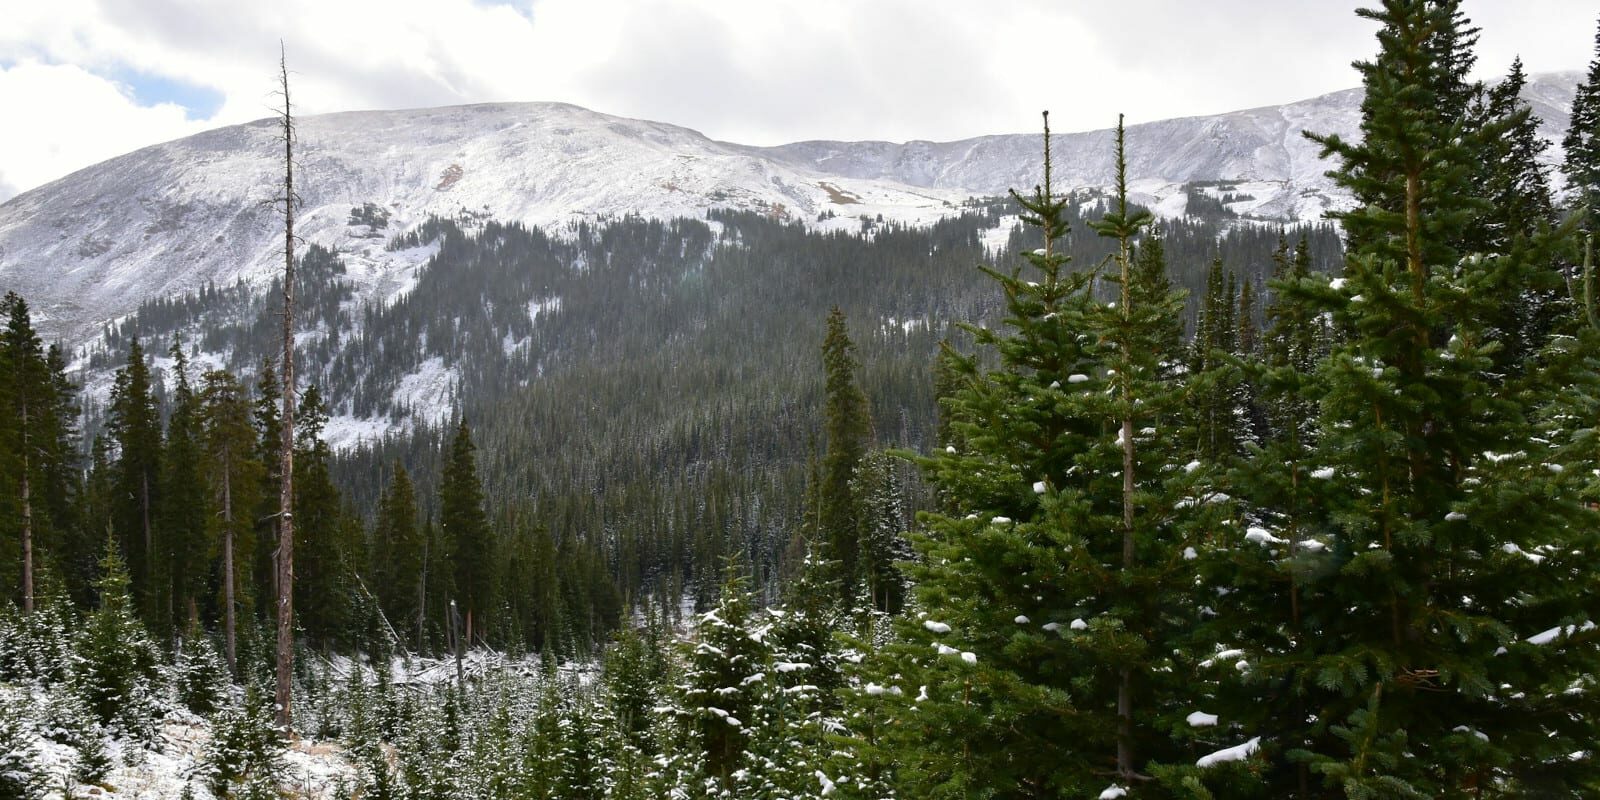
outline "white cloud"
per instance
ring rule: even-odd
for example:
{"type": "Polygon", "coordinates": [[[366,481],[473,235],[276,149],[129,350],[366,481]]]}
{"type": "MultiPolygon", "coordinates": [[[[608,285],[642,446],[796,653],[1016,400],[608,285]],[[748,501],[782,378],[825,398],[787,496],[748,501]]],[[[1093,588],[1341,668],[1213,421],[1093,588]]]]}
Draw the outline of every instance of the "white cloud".
{"type": "MultiPolygon", "coordinates": [[[[1052,0],[760,0],[339,0],[287,0],[248,4],[195,0],[55,0],[9,8],[0,39],[9,111],[51,132],[0,133],[0,187],[26,188],[115,153],[196,129],[171,108],[143,108],[103,77],[128,70],[214,89],[224,98],[210,126],[269,116],[279,40],[286,43],[297,105],[303,113],[496,101],[561,100],[608,112],[686,125],[718,138],[763,145],[808,138],[949,139],[1034,128],[1039,109],[1050,108],[1058,131],[1105,128],[1121,110],[1134,122],[1286,102],[1356,85],[1350,62],[1374,53],[1373,26],[1342,4],[1308,0],[1148,0],[1134,16],[1115,17],[1081,3],[1052,0]]],[[[1595,21],[1592,8],[1572,0],[1525,0],[1512,7],[1489,0],[1466,0],[1466,12],[1485,28],[1480,73],[1494,76],[1520,51],[1530,71],[1581,67],[1589,58],[1595,21]]]]}
{"type": "Polygon", "coordinates": [[[172,104],[140,107],[115,84],[75,66],[26,62],[0,70],[0,108],[27,110],[26,114],[10,114],[8,123],[0,128],[0,200],[75,170],[128,151],[130,147],[168,140],[203,130],[207,125],[186,119],[184,108],[172,104]]]}

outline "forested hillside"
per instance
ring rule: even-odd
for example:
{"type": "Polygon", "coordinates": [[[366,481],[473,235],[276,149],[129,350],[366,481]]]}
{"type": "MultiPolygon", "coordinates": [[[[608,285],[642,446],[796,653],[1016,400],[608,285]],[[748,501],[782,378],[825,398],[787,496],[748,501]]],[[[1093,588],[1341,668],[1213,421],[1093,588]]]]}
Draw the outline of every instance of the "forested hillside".
{"type": "MultiPolygon", "coordinates": [[[[1,621],[0,785],[14,797],[69,796],[197,730],[207,743],[170,784],[194,797],[537,798],[1229,798],[1588,797],[1598,791],[1600,522],[1600,326],[1589,202],[1600,194],[1600,37],[1564,143],[1565,197],[1554,198],[1518,62],[1495,87],[1468,80],[1476,35],[1455,1],[1389,0],[1362,14],[1381,27],[1375,56],[1365,61],[1361,137],[1313,136],[1354,206],[1323,226],[1280,229],[1231,216],[1231,184],[1190,186],[1192,217],[1162,220],[1132,200],[1123,127],[1109,144],[1116,182],[1109,191],[1057,192],[1047,114],[1038,185],[920,228],[862,218],[854,230],[826,232],[760,213],[719,211],[671,222],[627,216],[545,232],[466,213],[392,235],[386,246],[420,256],[407,290],[368,304],[349,291],[343,254],[308,247],[296,260],[298,413],[285,415],[274,358],[281,307],[242,284],[149,304],[107,328],[87,367],[112,370],[105,392],[75,384],[63,353],[39,340],[25,297],[0,300],[0,517],[8,608],[1,621]],[[298,608],[292,707],[270,707],[271,631],[280,584],[298,608]],[[284,759],[329,739],[337,766],[318,786],[290,786],[284,759]],[[280,467],[292,423],[292,496],[279,508],[280,467]],[[276,551],[292,540],[297,567],[282,585],[276,551]]],[[[350,222],[389,237],[372,208],[355,207],[350,222]]]]}
{"type": "MultiPolygon", "coordinates": [[[[379,510],[400,466],[417,488],[415,505],[424,518],[435,515],[441,468],[457,419],[473,426],[494,534],[494,643],[553,644],[568,653],[587,652],[618,621],[624,598],[670,600],[686,593],[701,605],[715,596],[721,556],[743,552],[768,598],[792,572],[810,465],[822,456],[823,322],[832,307],[841,310],[859,347],[860,380],[870,405],[872,447],[927,450],[936,416],[930,366],[942,339],[965,340],[959,320],[997,320],[999,305],[978,265],[1012,259],[1042,242],[1018,223],[1015,203],[995,201],[926,228],[862,221],[858,232],[826,234],[756,214],[722,212],[672,223],[636,218],[577,225],[556,235],[480,219],[437,220],[391,240],[390,248],[432,250],[409,291],[384,306],[359,306],[343,283],[339,255],[313,247],[300,262],[298,368],[317,389],[329,427],[367,430],[367,439],[337,438],[345,448],[324,456],[351,521],[333,520],[307,541],[336,540],[344,553],[386,549],[379,510]],[[531,582],[564,586],[537,601],[509,590],[531,582]],[[349,542],[337,531],[368,533],[349,542]],[[576,568],[552,570],[557,559],[576,568]]],[[[252,385],[273,357],[277,288],[258,296],[241,285],[153,303],[108,329],[89,369],[125,368],[129,343],[182,343],[186,359],[224,368],[252,385]]],[[[1231,275],[1211,293],[1246,294],[1251,324],[1261,325],[1275,248],[1303,237],[1320,270],[1336,267],[1340,246],[1331,227],[1280,228],[1240,222],[1221,214],[1164,222],[1158,239],[1178,283],[1195,287],[1189,318],[1199,313],[1208,279],[1231,275]]],[[[1105,200],[1089,192],[1071,202],[1069,247],[1086,269],[1102,269],[1110,248],[1086,226],[1105,200]]],[[[899,530],[926,501],[916,472],[901,462],[890,470],[899,530]]],[[[370,568],[347,555],[348,574],[333,596],[316,598],[318,608],[345,607],[370,568]]],[[[169,356],[153,374],[152,396],[170,417],[178,363],[169,356]]],[[[442,632],[448,592],[439,589],[427,625],[442,632]]]]}

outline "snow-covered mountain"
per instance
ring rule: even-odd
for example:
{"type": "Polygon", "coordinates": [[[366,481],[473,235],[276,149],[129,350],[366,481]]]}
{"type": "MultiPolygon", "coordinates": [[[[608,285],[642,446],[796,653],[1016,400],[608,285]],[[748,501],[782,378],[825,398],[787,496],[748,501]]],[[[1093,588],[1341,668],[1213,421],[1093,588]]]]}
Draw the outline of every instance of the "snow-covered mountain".
{"type": "MultiPolygon", "coordinates": [[[[1324,174],[1332,166],[1319,158],[1319,148],[1302,134],[1308,131],[1357,139],[1363,90],[1351,89],[1297,102],[1210,116],[1182,118],[1131,126],[1127,130],[1128,173],[1139,189],[1158,202],[1182,195],[1174,184],[1201,181],[1229,181],[1257,199],[1233,207],[1238,212],[1273,219],[1315,219],[1348,200],[1324,174]]],[[[1036,133],[988,136],[946,143],[916,141],[904,143],[811,141],[751,150],[790,164],[845,177],[883,180],[930,189],[948,189],[981,194],[1001,194],[1013,187],[1032,187],[1039,179],[1040,138],[1036,133]]],[[[1057,135],[1052,138],[1056,179],[1068,187],[1105,186],[1113,180],[1112,129],[1057,135]]],[[[1557,144],[1570,123],[1571,105],[1580,72],[1559,72],[1532,76],[1523,92],[1547,139],[1557,144]]],[[[1181,214],[1181,200],[1163,210],[1181,214]]],[[[1558,148],[1546,154],[1551,164],[1559,160],[1558,148]]]]}
{"type": "MultiPolygon", "coordinates": [[[[417,251],[389,252],[387,239],[432,216],[482,215],[558,229],[578,219],[636,213],[654,217],[699,216],[713,206],[751,209],[824,227],[852,228],[861,215],[923,223],[949,213],[963,200],[1039,182],[1038,134],[999,135],[948,143],[804,142],[765,149],[715,141],[684,127],[611,116],[564,104],[526,103],[322,115],[299,119],[302,214],[298,232],[307,240],[342,252],[359,295],[371,299],[402,291],[419,262],[417,251]],[[382,229],[353,220],[351,210],[369,205],[388,222],[382,229]]],[[[17,290],[30,300],[43,333],[76,344],[91,338],[103,322],[130,312],[146,299],[238,280],[265,281],[281,264],[281,225],[270,203],[281,168],[276,125],[265,119],[156,145],[87,168],[0,204],[0,289],[17,290]]],[[[1167,214],[1182,214],[1189,181],[1224,181],[1237,186],[1235,212],[1271,219],[1312,219],[1346,201],[1323,174],[1327,168],[1301,131],[1356,133],[1361,93],[1351,90],[1286,105],[1132,126],[1129,130],[1130,170],[1139,199],[1167,214]]],[[[1111,132],[1061,134],[1056,141],[1058,185],[1064,188],[1104,186],[1111,181],[1111,132]]],[[[1554,140],[1566,128],[1577,73],[1537,75],[1525,94],[1554,140]]]]}

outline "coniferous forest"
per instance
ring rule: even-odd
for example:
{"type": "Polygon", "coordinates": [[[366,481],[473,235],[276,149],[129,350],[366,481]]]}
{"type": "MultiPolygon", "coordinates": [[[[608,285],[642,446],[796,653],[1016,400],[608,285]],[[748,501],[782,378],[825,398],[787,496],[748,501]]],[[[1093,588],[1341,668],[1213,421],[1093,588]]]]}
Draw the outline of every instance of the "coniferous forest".
{"type": "MultiPolygon", "coordinates": [[[[1355,201],[1322,224],[1287,227],[1234,218],[1197,185],[1185,217],[1161,219],[1131,199],[1120,121],[1109,190],[1055,186],[1046,114],[1038,186],[979,200],[924,228],[862,218],[859,232],[825,233],[766,214],[714,210],[698,220],[598,219],[554,232],[470,216],[431,220],[388,241],[390,249],[434,248],[410,290],[379,306],[353,306],[341,254],[314,245],[293,251],[289,284],[219,287],[152,302],[106,328],[82,364],[114,375],[102,394],[74,380],[67,353],[42,341],[23,296],[0,299],[0,634],[0,798],[88,797],[145,768],[169,775],[151,797],[477,798],[1456,798],[1600,796],[1600,428],[1600,307],[1592,254],[1600,192],[1600,37],[1574,103],[1558,174],[1545,165],[1520,60],[1494,85],[1469,80],[1478,33],[1455,0],[1384,0],[1360,13],[1379,28],[1374,54],[1356,64],[1366,91],[1359,139],[1316,135],[1331,176],[1355,201]],[[396,408],[397,385],[430,368],[459,376],[442,408],[396,408]],[[285,595],[294,608],[292,702],[283,708],[276,635],[285,595]],[[373,416],[408,420],[397,432],[332,447],[330,428],[373,416]],[[983,234],[1009,217],[1020,221],[997,248],[983,234]]],[[[349,224],[382,230],[381,208],[355,207],[349,224]]]]}

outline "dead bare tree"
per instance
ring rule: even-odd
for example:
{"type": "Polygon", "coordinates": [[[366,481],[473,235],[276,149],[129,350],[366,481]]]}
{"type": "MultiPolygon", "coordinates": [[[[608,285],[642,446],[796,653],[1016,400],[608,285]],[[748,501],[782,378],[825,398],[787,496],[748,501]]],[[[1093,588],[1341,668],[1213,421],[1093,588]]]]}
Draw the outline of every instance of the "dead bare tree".
{"type": "Polygon", "coordinates": [[[284,148],[283,194],[279,197],[285,221],[282,328],[280,477],[278,535],[276,567],[277,612],[276,621],[276,724],[286,736],[292,736],[293,618],[293,462],[295,403],[293,318],[295,274],[295,244],[294,223],[297,200],[294,184],[294,159],[295,129],[285,55],[280,41],[280,134],[284,148]]]}

